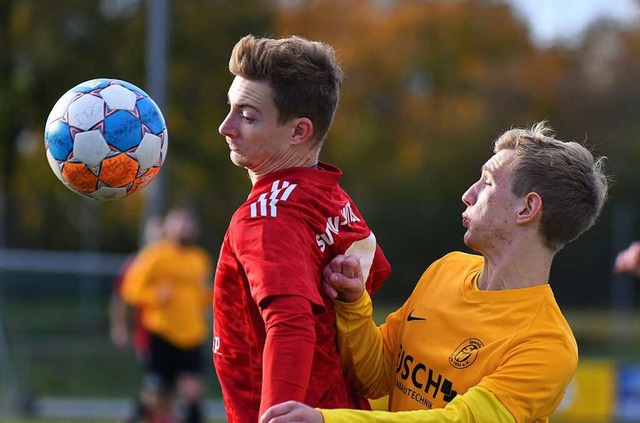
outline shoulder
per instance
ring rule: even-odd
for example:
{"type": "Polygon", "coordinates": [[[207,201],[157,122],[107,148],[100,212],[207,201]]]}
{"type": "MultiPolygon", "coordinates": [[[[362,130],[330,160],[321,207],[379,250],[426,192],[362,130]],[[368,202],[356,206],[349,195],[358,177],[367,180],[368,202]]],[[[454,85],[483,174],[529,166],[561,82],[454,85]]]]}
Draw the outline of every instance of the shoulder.
{"type": "Polygon", "coordinates": [[[147,260],[152,259],[158,256],[163,254],[171,248],[171,244],[165,240],[158,240],[148,244],[140,250],[138,254],[135,255],[134,261],[147,260]]]}
{"type": "Polygon", "coordinates": [[[303,169],[296,172],[286,173],[279,172],[257,182],[246,202],[239,207],[232,219],[232,226],[242,226],[243,230],[249,227],[269,227],[274,224],[280,227],[285,220],[287,225],[295,225],[296,221],[300,223],[309,224],[320,223],[324,226],[326,220],[334,211],[339,214],[341,208],[352,201],[337,183],[332,184],[319,177],[325,172],[312,169],[303,169]],[[303,171],[307,173],[306,177],[300,176],[303,171]]]}
{"type": "Polygon", "coordinates": [[[322,201],[322,196],[329,196],[337,190],[341,190],[338,183],[342,173],[338,168],[324,164],[317,169],[301,167],[283,169],[272,173],[257,181],[252,190],[247,202],[250,206],[255,204],[253,211],[259,213],[259,209],[255,208],[265,202],[273,203],[286,202],[290,204],[309,201],[322,201]]]}
{"type": "Polygon", "coordinates": [[[206,250],[202,247],[198,245],[194,245],[193,247],[192,245],[192,254],[196,257],[202,262],[208,265],[211,261],[211,256],[207,250],[206,250]]]}
{"type": "Polygon", "coordinates": [[[552,355],[563,356],[566,365],[570,365],[578,362],[578,351],[577,342],[570,326],[557,303],[550,288],[544,299],[537,314],[533,320],[529,330],[522,335],[526,338],[534,338],[545,344],[550,351],[554,351],[552,355]]]}

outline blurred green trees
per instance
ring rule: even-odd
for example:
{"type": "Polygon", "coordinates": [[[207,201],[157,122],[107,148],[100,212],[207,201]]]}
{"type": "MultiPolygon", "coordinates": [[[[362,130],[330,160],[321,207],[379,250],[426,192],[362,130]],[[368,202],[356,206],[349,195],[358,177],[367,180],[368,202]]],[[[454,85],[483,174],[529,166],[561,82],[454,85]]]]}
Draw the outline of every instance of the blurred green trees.
{"type": "MultiPolygon", "coordinates": [[[[593,26],[580,44],[542,48],[530,42],[526,26],[504,2],[475,0],[442,2],[353,0],[196,0],[171,3],[168,94],[165,112],[171,141],[165,170],[168,204],[187,202],[197,207],[203,220],[204,244],[215,254],[231,214],[251,189],[245,172],[229,163],[227,145],[216,130],[227,112],[226,93],[231,78],[226,67],[233,44],[244,34],[277,35],[299,34],[335,45],[347,74],[340,107],[321,159],[338,164],[345,172],[344,184],[371,225],[394,267],[393,282],[384,291],[391,299],[403,298],[428,263],[451,249],[463,249],[460,197],[491,152],[493,139],[506,129],[547,119],[561,139],[583,141],[606,156],[616,183],[601,223],[560,255],[553,276],[559,298],[569,304],[606,305],[612,255],[610,208],[620,200],[637,208],[640,181],[636,164],[640,159],[640,77],[640,28],[622,28],[605,21],[593,26]]],[[[15,248],[79,249],[90,244],[101,251],[128,252],[136,248],[140,212],[145,193],[114,202],[90,203],[65,188],[50,171],[42,148],[42,133],[47,114],[59,96],[79,82],[97,77],[124,78],[144,88],[145,7],[151,2],[116,0],[72,1],[0,0],[0,188],[5,194],[5,245],[15,248]],[[89,236],[81,223],[84,215],[93,220],[89,236]]]]}

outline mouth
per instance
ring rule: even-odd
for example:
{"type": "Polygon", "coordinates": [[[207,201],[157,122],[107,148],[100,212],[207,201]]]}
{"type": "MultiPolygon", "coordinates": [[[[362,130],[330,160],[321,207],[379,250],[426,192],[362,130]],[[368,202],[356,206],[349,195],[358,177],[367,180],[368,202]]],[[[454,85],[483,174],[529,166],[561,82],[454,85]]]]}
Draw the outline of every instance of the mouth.
{"type": "Polygon", "coordinates": [[[463,214],[462,217],[462,225],[464,228],[468,228],[469,222],[469,221],[468,217],[463,214]]]}
{"type": "Polygon", "coordinates": [[[227,138],[227,143],[230,150],[235,152],[236,151],[238,150],[238,147],[229,140],[227,138]]]}

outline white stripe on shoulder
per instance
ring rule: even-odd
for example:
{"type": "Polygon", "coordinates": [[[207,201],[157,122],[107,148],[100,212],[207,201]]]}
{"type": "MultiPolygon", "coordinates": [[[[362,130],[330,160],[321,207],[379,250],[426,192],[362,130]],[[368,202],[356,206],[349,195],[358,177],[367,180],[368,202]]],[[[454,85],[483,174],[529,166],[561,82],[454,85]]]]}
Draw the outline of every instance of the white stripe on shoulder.
{"type": "Polygon", "coordinates": [[[353,242],[345,252],[345,255],[353,255],[359,258],[361,264],[364,280],[367,282],[374,258],[376,249],[376,238],[372,231],[367,238],[353,242]]]}

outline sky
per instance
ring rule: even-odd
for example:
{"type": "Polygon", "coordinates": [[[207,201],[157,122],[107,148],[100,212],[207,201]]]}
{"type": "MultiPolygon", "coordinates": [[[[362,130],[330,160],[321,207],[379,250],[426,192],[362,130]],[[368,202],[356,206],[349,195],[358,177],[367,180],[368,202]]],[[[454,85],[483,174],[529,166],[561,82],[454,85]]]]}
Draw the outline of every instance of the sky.
{"type": "Polygon", "coordinates": [[[640,23],[640,2],[636,0],[508,0],[530,25],[534,41],[541,45],[549,45],[555,40],[570,40],[580,36],[583,30],[595,21],[603,17],[610,18],[623,23],[640,23]]]}

